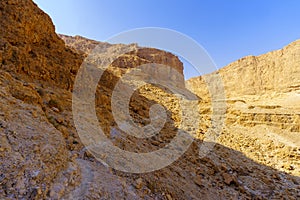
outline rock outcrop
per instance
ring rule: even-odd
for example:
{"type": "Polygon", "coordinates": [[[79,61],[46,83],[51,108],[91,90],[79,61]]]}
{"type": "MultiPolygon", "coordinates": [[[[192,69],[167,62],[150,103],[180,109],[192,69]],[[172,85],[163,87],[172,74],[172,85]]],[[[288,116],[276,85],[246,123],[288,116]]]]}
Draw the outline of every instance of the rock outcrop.
{"type": "MultiPolygon", "coordinates": [[[[7,199],[198,199],[245,199],[255,198],[259,199],[286,198],[295,199],[299,198],[299,177],[297,173],[298,163],[288,166],[288,173],[277,170],[276,167],[254,161],[243,154],[251,157],[254,152],[247,153],[242,147],[246,146],[257,147],[255,140],[243,141],[240,148],[227,148],[240,138],[231,136],[230,129],[225,130],[223,136],[223,145],[217,144],[212,152],[203,158],[198,157],[199,147],[203,142],[200,138],[206,127],[198,131],[199,138],[196,138],[186,153],[178,160],[166,168],[146,174],[133,174],[120,172],[105,166],[91,155],[82,144],[75,128],[72,116],[72,92],[75,76],[83,60],[96,45],[112,45],[89,40],[79,37],[61,36],[69,47],[56,35],[51,19],[30,0],[1,0],[0,5],[0,89],[0,199],[7,199]],[[293,167],[295,173],[290,172],[293,167]]],[[[128,151],[137,152],[153,151],[163,147],[172,140],[177,131],[181,118],[177,97],[169,92],[154,85],[147,85],[135,92],[130,101],[130,113],[137,124],[144,125],[149,123],[149,107],[156,103],[162,104],[167,111],[168,119],[160,134],[147,139],[140,139],[127,135],[118,128],[111,113],[111,96],[113,87],[128,70],[142,64],[151,63],[160,63],[171,67],[169,75],[175,71],[182,73],[183,65],[177,57],[160,49],[142,48],[123,55],[113,62],[100,81],[96,95],[96,106],[99,123],[115,146],[128,151]]],[[[287,161],[285,164],[298,159],[298,150],[278,157],[287,161]]],[[[200,103],[204,106],[201,110],[209,114],[209,99],[201,98],[200,103]]],[[[209,115],[205,120],[209,126],[209,115]]],[[[183,85],[182,78],[178,83],[183,85]]]]}
{"type": "MultiPolygon", "coordinates": [[[[300,142],[300,78],[300,41],[298,40],[288,45],[282,49],[258,56],[248,56],[230,64],[214,73],[191,79],[187,81],[187,86],[207,103],[211,101],[209,92],[207,88],[205,80],[209,77],[218,74],[221,78],[225,88],[227,108],[226,119],[226,130],[219,139],[220,143],[239,151],[243,152],[249,157],[261,163],[298,176],[300,175],[299,150],[300,142]]],[[[210,106],[205,106],[208,110],[210,106]]]]}
{"type": "MultiPolygon", "coordinates": [[[[300,74],[299,68],[300,58],[300,41],[298,40],[288,45],[282,49],[258,56],[248,56],[240,59],[219,70],[218,71],[222,78],[226,90],[227,98],[248,95],[260,95],[271,92],[286,92],[299,90],[300,86],[299,74],[300,74]]],[[[190,79],[188,82],[195,85],[200,85],[196,82],[201,81],[201,77],[190,79]]],[[[196,91],[200,94],[201,87],[196,91]]]]}
{"type": "MultiPolygon", "coordinates": [[[[111,76],[112,75],[118,79],[130,69],[134,68],[141,65],[154,63],[169,66],[170,70],[167,72],[170,78],[175,77],[175,82],[178,82],[178,85],[184,85],[183,69],[183,65],[179,58],[171,53],[156,49],[152,48],[148,48],[140,47],[136,44],[130,44],[135,46],[135,50],[128,52],[114,60],[110,67],[111,76]],[[177,73],[182,76],[181,78],[177,73]]],[[[116,50],[125,45],[122,44],[111,44],[92,40],[79,36],[75,36],[73,37],[60,34],[59,36],[64,40],[67,46],[86,56],[90,54],[97,54],[97,52],[92,50],[97,49],[115,48],[116,50]]],[[[112,77],[110,77],[109,85],[114,85],[110,82],[114,82],[112,77]]],[[[156,76],[159,76],[160,74],[156,72],[156,76]]]]}
{"type": "Polygon", "coordinates": [[[17,0],[12,0],[8,1],[1,1],[0,6],[1,15],[0,18],[1,29],[0,36],[0,62],[3,64],[1,68],[13,73],[23,79],[32,81],[35,80],[39,80],[52,85],[56,85],[65,89],[70,89],[75,75],[78,68],[82,62],[83,57],[75,53],[70,49],[65,47],[64,42],[56,35],[54,26],[49,16],[39,9],[37,7],[32,1],[27,0],[23,1],[17,0]]]}

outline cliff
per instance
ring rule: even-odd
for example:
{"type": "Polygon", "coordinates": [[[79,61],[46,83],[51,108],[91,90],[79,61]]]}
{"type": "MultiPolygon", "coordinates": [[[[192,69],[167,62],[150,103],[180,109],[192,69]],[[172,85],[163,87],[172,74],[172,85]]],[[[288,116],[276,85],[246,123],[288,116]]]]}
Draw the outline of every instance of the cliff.
{"type": "MultiPolygon", "coordinates": [[[[84,59],[95,45],[107,45],[117,48],[121,47],[90,40],[80,37],[58,36],[49,16],[42,11],[30,0],[1,0],[0,5],[0,149],[0,199],[7,199],[169,199],[184,199],[261,198],[284,198],[297,199],[299,195],[299,167],[295,161],[299,160],[298,149],[290,145],[282,146],[280,141],[276,149],[283,154],[265,155],[276,159],[263,158],[272,163],[281,158],[288,164],[283,171],[278,170],[278,166],[272,166],[265,162],[259,162],[250,158],[262,144],[255,139],[239,141],[236,132],[226,129],[223,134],[223,143],[217,144],[211,153],[202,158],[198,156],[200,146],[203,142],[201,137],[209,125],[209,115],[204,119],[206,126],[196,131],[198,135],[188,150],[176,161],[163,169],[143,174],[134,174],[117,171],[102,164],[83,146],[74,125],[72,110],[72,92],[75,76],[84,59]],[[246,149],[229,146],[233,144],[240,144],[244,147],[254,147],[248,156],[246,149]]],[[[168,120],[159,134],[146,139],[140,139],[126,134],[117,126],[111,112],[111,103],[112,89],[121,77],[131,69],[145,63],[158,63],[172,66],[168,76],[175,71],[182,73],[183,65],[177,57],[161,50],[149,48],[142,48],[128,53],[113,62],[99,83],[96,95],[96,109],[100,125],[114,145],[123,150],[140,153],[157,150],[167,145],[176,135],[182,116],[178,98],[169,91],[154,85],[146,85],[135,92],[130,101],[130,114],[138,125],[149,124],[149,110],[152,104],[160,103],[167,111],[168,120]]],[[[209,114],[209,100],[201,97],[200,102],[203,110],[209,114]]],[[[183,85],[183,80],[178,80],[178,85],[183,85]]],[[[249,129],[239,129],[247,134],[249,129]]],[[[193,105],[188,105],[189,110],[193,111],[193,105]]],[[[284,91],[288,91],[289,86],[285,86],[284,91]]],[[[260,122],[261,116],[255,119],[260,122]]],[[[196,84],[196,88],[203,86],[196,84]]]]}
{"type": "MultiPolygon", "coordinates": [[[[187,86],[206,102],[205,110],[210,110],[211,97],[206,84],[208,79],[218,74],[221,78],[225,89],[227,110],[226,115],[226,130],[219,139],[219,143],[239,151],[243,152],[249,157],[256,161],[276,168],[276,169],[299,175],[299,164],[297,160],[299,157],[299,148],[300,116],[300,61],[300,39],[288,45],[282,49],[274,51],[258,56],[248,56],[238,60],[215,72],[201,77],[192,78],[186,82],[187,86]]],[[[210,117],[205,112],[203,116],[210,117]]],[[[214,82],[208,82],[209,85],[214,82]]]]}
{"type": "Polygon", "coordinates": [[[70,89],[77,70],[83,59],[83,57],[66,48],[63,41],[56,35],[54,26],[49,16],[39,9],[36,6],[32,1],[24,0],[26,1],[13,0],[9,1],[1,1],[1,31],[0,36],[1,40],[0,45],[0,62],[3,64],[1,68],[27,80],[40,80],[44,83],[53,84],[65,89],[70,89]]]}
{"type": "MultiPolygon", "coordinates": [[[[271,92],[285,92],[299,90],[300,84],[299,76],[300,74],[299,68],[300,50],[300,40],[298,40],[281,49],[258,56],[248,56],[240,59],[219,70],[218,71],[222,78],[226,90],[227,98],[245,95],[259,95],[271,92]]],[[[201,78],[193,78],[187,82],[194,84],[198,84],[197,81],[201,78]]]]}

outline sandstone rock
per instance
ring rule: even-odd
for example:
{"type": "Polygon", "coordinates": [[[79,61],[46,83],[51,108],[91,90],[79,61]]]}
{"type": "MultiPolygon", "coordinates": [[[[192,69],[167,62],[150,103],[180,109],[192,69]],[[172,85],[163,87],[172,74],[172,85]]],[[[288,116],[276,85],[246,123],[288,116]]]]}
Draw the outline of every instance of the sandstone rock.
{"type": "Polygon", "coordinates": [[[199,176],[198,176],[194,178],[194,181],[198,186],[203,187],[204,186],[203,183],[202,178],[199,176]]]}
{"type": "MultiPolygon", "coordinates": [[[[211,100],[207,85],[212,83],[204,81],[217,74],[221,77],[225,88],[227,109],[226,114],[226,129],[219,138],[218,142],[236,150],[244,152],[253,159],[260,162],[295,175],[299,175],[300,171],[289,170],[289,166],[294,164],[295,160],[286,156],[289,147],[299,146],[299,137],[300,123],[294,123],[298,121],[300,110],[299,87],[300,67],[298,60],[300,59],[300,41],[298,40],[288,45],[282,49],[258,56],[248,56],[230,64],[214,73],[191,79],[186,82],[189,88],[197,94],[205,102],[209,103],[211,100]],[[281,168],[279,161],[284,161],[288,167],[281,168]]],[[[210,119],[210,113],[204,113],[204,119],[210,119]]]]}
{"type": "Polygon", "coordinates": [[[172,200],[172,198],[170,194],[168,194],[166,195],[167,199],[168,200],[172,200]]]}
{"type": "Polygon", "coordinates": [[[1,28],[0,35],[0,56],[1,69],[11,72],[25,80],[39,80],[49,84],[53,84],[63,88],[71,88],[74,74],[82,62],[82,57],[64,46],[64,42],[56,35],[54,26],[50,18],[34,4],[31,0],[17,1],[12,5],[9,0],[3,0],[0,4],[1,15],[0,16],[0,24],[1,28]]]}
{"type": "Polygon", "coordinates": [[[136,190],[137,189],[141,189],[143,186],[143,179],[142,178],[138,178],[135,183],[136,190]]]}
{"type": "MultiPolygon", "coordinates": [[[[41,113],[41,108],[37,105],[33,105],[24,103],[20,103],[11,95],[7,89],[1,87],[2,92],[0,95],[0,106],[2,112],[8,112],[11,114],[4,116],[0,115],[0,119],[7,128],[0,130],[6,136],[7,140],[5,141],[1,140],[0,146],[7,146],[10,150],[6,149],[0,157],[1,167],[1,173],[7,175],[0,186],[12,188],[6,191],[6,194],[14,198],[19,198],[18,195],[29,198],[30,194],[34,198],[44,198],[48,192],[54,178],[59,171],[64,168],[67,157],[67,153],[64,142],[58,131],[54,129],[52,125],[48,123],[46,117],[34,118],[30,113],[30,109],[41,113]],[[40,194],[35,193],[35,186],[39,186],[42,187],[42,183],[46,184],[40,194]],[[34,177],[29,174],[38,169],[40,172],[38,176],[34,177]],[[32,186],[30,182],[33,177],[36,181],[36,185],[32,186]],[[50,149],[44,148],[48,145],[55,146],[55,149],[50,149]],[[30,129],[25,127],[29,125],[30,125],[30,129]],[[30,163],[29,161],[25,159],[30,159],[30,163]],[[15,187],[12,185],[18,185],[15,187]]],[[[1,80],[3,77],[1,73],[0,78],[1,80]]],[[[4,198],[1,193],[0,197],[4,198]]]]}
{"type": "MultiPolygon", "coordinates": [[[[251,99],[252,113],[244,110],[248,108],[248,99],[232,99],[227,103],[234,104],[234,109],[228,111],[233,123],[243,125],[245,130],[238,126],[232,126],[224,130],[222,143],[233,148],[228,148],[223,145],[216,144],[213,152],[204,158],[199,158],[198,153],[204,131],[211,126],[210,115],[212,111],[209,99],[203,94],[208,92],[198,87],[204,124],[198,132],[194,142],[180,159],[167,167],[150,173],[138,175],[116,171],[105,166],[88,153],[84,153],[86,149],[81,143],[72,119],[72,84],[77,71],[83,59],[95,45],[114,46],[110,44],[93,41],[80,37],[61,36],[69,47],[65,46],[63,42],[55,33],[54,27],[49,17],[44,13],[30,0],[1,0],[0,5],[0,146],[4,150],[0,152],[0,199],[174,199],[226,199],[235,198],[244,199],[256,197],[261,199],[282,198],[282,192],[289,198],[296,198],[299,182],[298,177],[279,171],[261,164],[267,159],[274,165],[278,156],[283,162],[277,165],[295,166],[291,173],[298,174],[299,149],[289,149],[289,142],[275,141],[264,149],[263,133],[257,138],[252,136],[260,133],[261,129],[249,135],[243,133],[252,130],[245,125],[251,121],[250,127],[256,128],[261,119],[285,128],[298,123],[299,116],[278,114],[270,115],[269,111],[286,108],[287,104],[283,105],[281,100],[271,105],[266,105],[251,99]],[[269,147],[275,155],[272,159],[264,156],[269,147]],[[232,187],[238,177],[239,187],[232,187]],[[258,108],[268,112],[256,114],[258,108]],[[254,157],[259,161],[255,162],[245,156],[254,157]],[[236,121],[235,116],[241,115],[246,113],[236,121]],[[274,175],[281,179],[273,181],[274,175]],[[220,163],[229,163],[223,168],[220,163]],[[242,134],[235,134],[240,130],[242,134]]],[[[176,71],[182,74],[183,65],[177,57],[167,52],[150,48],[141,48],[120,57],[113,62],[99,85],[96,97],[96,106],[100,124],[107,135],[116,146],[127,151],[144,153],[157,150],[166,146],[176,135],[181,119],[181,111],[176,96],[161,88],[150,85],[141,88],[134,94],[130,103],[130,114],[139,125],[149,124],[149,107],[157,102],[166,108],[168,116],[165,126],[157,136],[141,140],[127,135],[118,128],[111,113],[110,101],[113,86],[128,69],[147,63],[158,63],[171,66],[168,76],[176,71]]],[[[288,87],[283,84],[283,89],[275,87],[271,89],[296,92],[297,86],[288,87]]],[[[297,100],[293,100],[296,95],[283,96],[294,104],[297,100]]],[[[252,78],[247,76],[244,84],[252,83],[252,78]]],[[[249,89],[236,90],[248,95],[249,89]]],[[[286,54],[295,54],[292,46],[286,54]]],[[[291,74],[288,84],[296,78],[291,74]]],[[[249,59],[251,65],[256,63],[255,59],[249,59]]],[[[156,77],[165,76],[156,71],[156,77]]],[[[275,83],[287,82],[285,78],[275,83]]],[[[178,80],[178,85],[183,85],[183,80],[178,80]]],[[[272,86],[270,77],[266,82],[272,86]]],[[[277,93],[271,97],[278,98],[277,93]]]]}
{"type": "Polygon", "coordinates": [[[230,183],[237,184],[237,179],[233,174],[223,173],[222,175],[224,179],[224,182],[228,185],[232,184],[230,183]]]}
{"type": "MultiPolygon", "coordinates": [[[[300,75],[300,67],[299,63],[300,59],[300,39],[279,50],[275,51],[259,56],[248,56],[240,59],[219,70],[218,72],[222,78],[225,88],[227,97],[237,97],[245,95],[258,95],[263,94],[269,91],[283,92],[299,89],[300,83],[299,77],[300,75]]],[[[187,83],[200,85],[205,89],[202,77],[190,79],[187,83]]],[[[201,89],[194,87],[196,89],[198,94],[201,94],[201,89]]],[[[209,74],[204,76],[210,76],[209,74]]]]}

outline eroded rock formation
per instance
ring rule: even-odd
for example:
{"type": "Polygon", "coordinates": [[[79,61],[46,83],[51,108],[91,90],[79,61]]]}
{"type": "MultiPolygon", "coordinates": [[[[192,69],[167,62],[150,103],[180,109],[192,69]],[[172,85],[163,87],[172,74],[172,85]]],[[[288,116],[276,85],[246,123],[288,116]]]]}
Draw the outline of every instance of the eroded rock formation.
{"type": "Polygon", "coordinates": [[[205,79],[217,73],[222,79],[225,88],[227,108],[226,118],[226,125],[227,129],[223,135],[219,138],[219,142],[229,147],[245,153],[249,157],[259,162],[283,171],[299,176],[300,172],[299,170],[300,122],[300,86],[299,82],[300,72],[300,41],[298,40],[288,45],[282,49],[258,56],[248,56],[230,64],[214,73],[188,80],[186,85],[207,102],[210,102],[210,94],[207,88],[205,79]]]}
{"type": "MultiPolygon", "coordinates": [[[[154,172],[143,174],[133,174],[120,172],[105,166],[91,155],[81,143],[72,118],[72,90],[75,76],[84,58],[97,42],[78,37],[61,36],[70,47],[65,46],[64,42],[56,34],[51,19],[30,0],[1,0],[0,5],[0,89],[0,199],[169,199],[173,199],[270,198],[286,198],[295,199],[299,198],[299,165],[291,163],[294,171],[281,172],[274,167],[251,159],[252,154],[242,153],[247,151],[233,145],[239,138],[231,135],[230,129],[224,130],[222,145],[217,144],[212,152],[202,159],[198,155],[199,147],[202,143],[201,136],[206,127],[198,131],[199,136],[184,155],[170,166],[154,172]]],[[[153,85],[146,85],[134,94],[130,103],[130,111],[135,121],[141,125],[149,123],[149,107],[158,102],[167,109],[168,120],[160,134],[145,140],[141,140],[127,135],[116,126],[111,111],[110,99],[113,86],[127,70],[142,64],[154,62],[171,66],[173,70],[182,73],[183,65],[176,56],[160,50],[148,48],[143,48],[137,51],[130,52],[113,62],[98,87],[96,98],[96,108],[100,124],[114,144],[124,150],[136,152],[152,151],[161,148],[173,138],[177,131],[181,116],[177,98],[169,92],[153,85]]],[[[298,149],[292,153],[284,151],[284,156],[277,157],[286,159],[288,163],[298,158],[298,149]]],[[[200,108],[202,112],[210,113],[209,98],[200,97],[199,102],[206,106],[200,108]]],[[[251,140],[247,143],[243,140],[237,144],[256,148],[260,143],[251,140]]],[[[209,116],[203,119],[209,125],[209,116]]],[[[111,45],[102,42],[101,45],[111,45]]],[[[289,87],[285,85],[286,92],[289,87]]],[[[255,108],[259,106],[250,104],[255,108]]]]}

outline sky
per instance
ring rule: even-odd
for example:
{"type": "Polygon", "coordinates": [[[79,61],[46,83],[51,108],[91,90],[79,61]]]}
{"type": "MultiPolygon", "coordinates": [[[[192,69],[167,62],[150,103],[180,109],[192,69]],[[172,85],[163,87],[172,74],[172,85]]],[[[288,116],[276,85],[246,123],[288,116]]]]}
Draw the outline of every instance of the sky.
{"type": "MultiPolygon", "coordinates": [[[[217,68],[221,68],[234,61],[245,56],[252,55],[258,55],[281,48],[293,41],[300,39],[300,1],[296,0],[196,0],[187,1],[163,0],[47,0],[34,0],[35,3],[51,17],[56,28],[56,32],[68,35],[79,35],[100,41],[104,41],[119,33],[133,29],[147,27],[160,27],[174,30],[184,34],[192,38],[203,47],[213,60],[217,68]]],[[[187,79],[191,77],[201,75],[191,67],[187,61],[183,60],[185,67],[184,74],[187,79]]]]}

